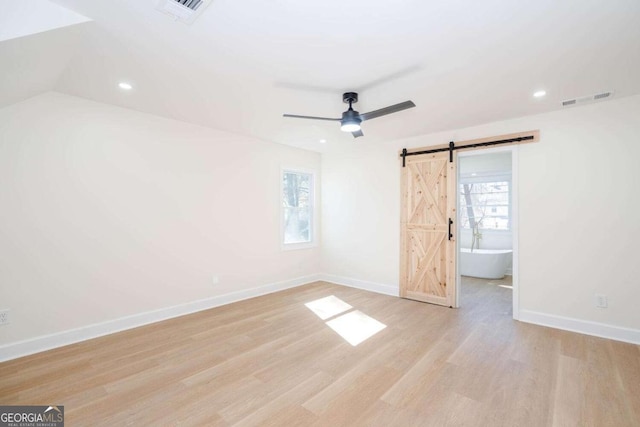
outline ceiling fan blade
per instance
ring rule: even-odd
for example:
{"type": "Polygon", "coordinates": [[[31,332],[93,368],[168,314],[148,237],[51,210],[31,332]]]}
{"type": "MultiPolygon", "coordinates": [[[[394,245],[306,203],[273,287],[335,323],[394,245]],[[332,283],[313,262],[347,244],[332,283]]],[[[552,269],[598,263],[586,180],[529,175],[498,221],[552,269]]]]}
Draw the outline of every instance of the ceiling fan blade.
{"type": "Polygon", "coordinates": [[[382,116],[398,112],[407,109],[412,108],[416,106],[412,101],[407,101],[377,110],[371,112],[360,114],[360,118],[364,121],[365,120],[370,120],[382,116]]]}
{"type": "Polygon", "coordinates": [[[288,114],[283,114],[283,117],[291,118],[306,119],[316,120],[335,121],[339,121],[342,119],[332,118],[321,117],[309,116],[296,115],[288,114]]]}
{"type": "Polygon", "coordinates": [[[353,137],[356,138],[364,136],[363,132],[361,131],[363,130],[360,130],[352,132],[353,137]]]}

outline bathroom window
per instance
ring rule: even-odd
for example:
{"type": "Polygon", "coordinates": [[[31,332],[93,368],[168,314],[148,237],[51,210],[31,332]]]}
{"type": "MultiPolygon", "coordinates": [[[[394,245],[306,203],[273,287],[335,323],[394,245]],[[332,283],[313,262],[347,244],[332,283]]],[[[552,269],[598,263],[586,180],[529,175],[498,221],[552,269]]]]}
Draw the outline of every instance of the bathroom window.
{"type": "Polygon", "coordinates": [[[482,182],[475,181],[475,182],[460,183],[460,224],[463,229],[474,229],[477,225],[478,230],[511,230],[511,211],[510,207],[511,191],[511,182],[506,180],[482,182]]]}
{"type": "Polygon", "coordinates": [[[281,185],[282,209],[281,215],[282,223],[282,243],[283,249],[298,249],[313,246],[315,237],[314,228],[314,174],[311,172],[306,172],[294,170],[282,170],[281,185]]]}

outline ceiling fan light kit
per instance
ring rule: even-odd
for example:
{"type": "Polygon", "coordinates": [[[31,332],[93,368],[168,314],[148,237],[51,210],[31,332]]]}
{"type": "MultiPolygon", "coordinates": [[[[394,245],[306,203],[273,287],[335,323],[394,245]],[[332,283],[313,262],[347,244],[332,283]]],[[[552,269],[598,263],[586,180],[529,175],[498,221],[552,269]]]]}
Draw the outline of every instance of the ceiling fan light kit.
{"type": "Polygon", "coordinates": [[[286,114],[283,117],[304,119],[333,121],[339,121],[341,124],[341,130],[345,132],[351,132],[354,138],[362,136],[361,123],[364,121],[401,111],[406,109],[416,107],[412,101],[407,101],[367,113],[360,114],[359,112],[353,109],[353,103],[358,103],[358,94],[354,92],[347,92],[343,94],[343,102],[349,104],[348,110],[342,113],[342,118],[332,118],[286,114]]]}
{"type": "Polygon", "coordinates": [[[341,125],[341,130],[345,132],[354,132],[360,130],[361,128],[360,124],[356,121],[343,121],[341,125]]]}

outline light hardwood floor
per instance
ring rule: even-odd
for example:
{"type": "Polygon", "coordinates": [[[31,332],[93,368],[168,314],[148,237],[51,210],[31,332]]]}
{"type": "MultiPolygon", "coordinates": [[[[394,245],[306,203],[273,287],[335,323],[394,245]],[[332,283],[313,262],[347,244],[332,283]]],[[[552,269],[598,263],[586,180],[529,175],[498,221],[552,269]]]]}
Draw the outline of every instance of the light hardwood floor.
{"type": "Polygon", "coordinates": [[[173,425],[382,426],[640,426],[640,346],[631,345],[512,321],[509,290],[488,282],[464,279],[461,309],[450,309],[320,282],[128,331],[0,364],[0,404],[64,404],[67,426],[173,425]],[[307,302],[334,295],[387,327],[354,348],[305,306],[307,302]]]}

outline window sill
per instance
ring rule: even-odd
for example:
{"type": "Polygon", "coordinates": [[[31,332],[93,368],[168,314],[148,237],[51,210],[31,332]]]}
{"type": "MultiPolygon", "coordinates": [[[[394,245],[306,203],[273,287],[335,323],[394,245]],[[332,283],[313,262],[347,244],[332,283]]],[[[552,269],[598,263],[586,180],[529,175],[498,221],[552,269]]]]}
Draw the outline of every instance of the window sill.
{"type": "Polygon", "coordinates": [[[306,249],[310,249],[314,248],[318,246],[316,242],[306,242],[304,243],[299,243],[281,244],[281,250],[284,251],[301,250],[306,249]]]}

